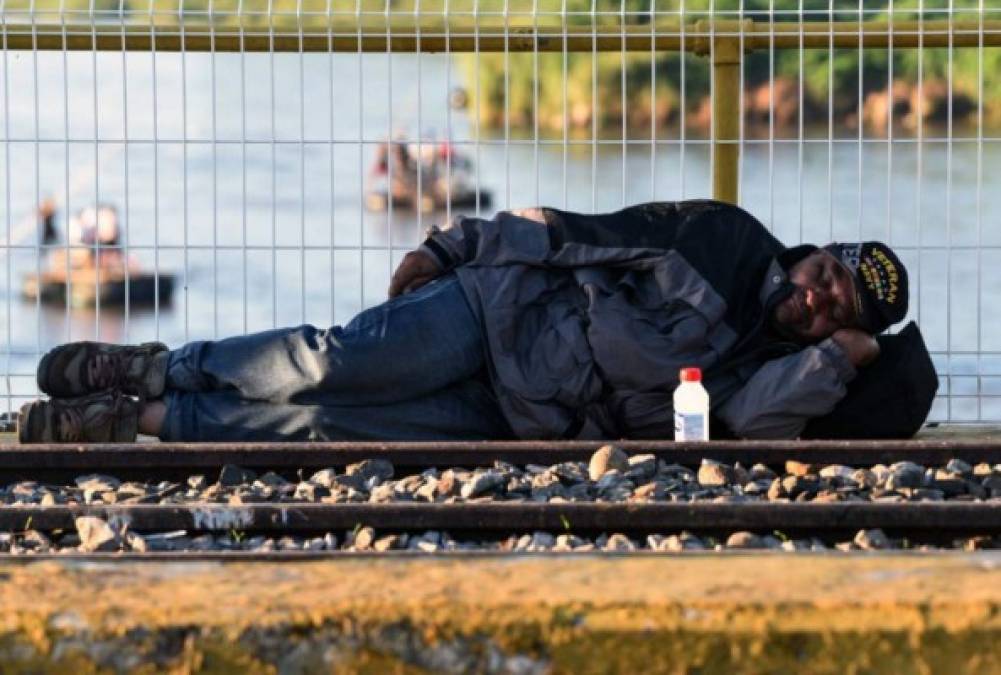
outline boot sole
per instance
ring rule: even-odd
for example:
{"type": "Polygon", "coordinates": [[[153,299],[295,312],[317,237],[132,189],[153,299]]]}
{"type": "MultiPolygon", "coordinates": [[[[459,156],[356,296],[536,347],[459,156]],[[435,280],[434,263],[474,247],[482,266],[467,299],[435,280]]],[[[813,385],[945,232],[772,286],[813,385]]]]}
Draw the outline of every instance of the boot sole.
{"type": "Polygon", "coordinates": [[[17,425],[18,441],[23,444],[42,443],[47,442],[43,435],[45,427],[45,409],[47,405],[45,401],[38,400],[24,404],[18,412],[17,425]]]}

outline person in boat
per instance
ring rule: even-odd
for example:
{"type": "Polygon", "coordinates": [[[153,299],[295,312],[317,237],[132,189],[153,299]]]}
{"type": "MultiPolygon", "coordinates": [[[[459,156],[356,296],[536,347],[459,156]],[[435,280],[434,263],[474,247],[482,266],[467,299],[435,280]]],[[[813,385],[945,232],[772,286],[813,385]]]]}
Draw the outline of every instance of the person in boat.
{"type": "Polygon", "coordinates": [[[57,347],[42,358],[38,368],[38,387],[53,398],[26,404],[20,412],[20,437],[23,442],[130,441],[139,432],[172,441],[672,438],[674,428],[672,398],[681,367],[699,366],[710,394],[714,424],[741,438],[796,438],[809,419],[831,412],[858,371],[878,357],[880,345],[873,337],[904,317],[909,303],[907,270],[890,248],[880,242],[785,247],[752,215],[733,205],[705,200],[641,204],[610,214],[589,215],[544,208],[500,212],[492,219],[457,217],[449,229],[434,229],[418,249],[407,254],[392,276],[388,301],[363,311],[346,325],[323,329],[305,325],[213,341],[195,341],[172,350],[159,342],[130,347],[80,341],[57,347]]]}
{"type": "MultiPolygon", "coordinates": [[[[116,208],[109,205],[99,205],[82,209],[69,219],[67,230],[67,246],[63,248],[56,247],[51,250],[48,262],[48,273],[65,276],[68,270],[70,276],[92,273],[99,273],[109,278],[122,278],[127,271],[138,272],[137,263],[133,260],[127,259],[122,249],[122,229],[116,208]]],[[[55,214],[54,205],[44,203],[40,211],[45,223],[51,223],[55,214]]],[[[46,233],[50,226],[46,225],[46,233]]]]}

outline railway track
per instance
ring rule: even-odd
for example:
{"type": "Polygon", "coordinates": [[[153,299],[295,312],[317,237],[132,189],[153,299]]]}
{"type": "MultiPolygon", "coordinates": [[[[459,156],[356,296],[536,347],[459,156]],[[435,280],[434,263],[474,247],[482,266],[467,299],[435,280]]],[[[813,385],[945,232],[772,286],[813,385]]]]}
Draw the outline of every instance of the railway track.
{"type": "MultiPolygon", "coordinates": [[[[512,475],[534,475],[572,464],[584,473],[577,494],[591,494],[590,500],[542,499],[506,492],[506,488],[467,499],[434,497],[377,503],[366,501],[381,479],[356,492],[354,499],[304,499],[288,490],[282,498],[227,502],[226,493],[174,503],[107,503],[113,489],[95,500],[61,496],[62,503],[9,503],[0,507],[0,533],[7,533],[7,551],[30,539],[47,542],[35,552],[54,553],[64,541],[60,556],[72,553],[80,518],[90,518],[112,528],[118,550],[183,559],[227,556],[294,559],[350,550],[475,550],[446,542],[479,542],[493,550],[546,550],[546,546],[511,544],[528,537],[560,550],[559,537],[571,537],[586,550],[627,550],[655,547],[668,536],[693,535],[698,549],[728,547],[736,532],[759,538],[746,548],[774,548],[778,540],[808,542],[786,547],[788,551],[855,540],[874,531],[899,547],[920,544],[950,546],[965,537],[965,546],[1001,547],[1001,492],[973,487],[1001,472],[1001,442],[974,440],[905,441],[713,442],[707,443],[617,442],[626,453],[655,455],[662,473],[668,465],[688,467],[693,475],[704,458],[729,465],[774,467],[778,482],[787,463],[798,463],[797,471],[812,481],[823,466],[870,467],[904,461],[925,465],[929,476],[938,476],[951,460],[988,468],[965,479],[969,486],[945,494],[933,479],[923,488],[889,489],[894,498],[810,501],[791,493],[778,500],[744,501],[708,488],[701,497],[668,502],[665,497],[639,499],[627,491],[621,499],[608,499],[600,480],[587,481],[587,463],[601,443],[586,442],[223,444],[209,446],[190,444],[0,446],[0,489],[25,481],[40,486],[71,482],[83,474],[101,473],[124,480],[167,481],[214,474],[229,464],[259,473],[269,471],[273,481],[305,482],[314,470],[343,468],[361,461],[376,459],[390,461],[397,478],[434,474],[437,469],[467,467],[473,477],[502,461],[511,466],[512,475]],[[168,532],[184,543],[177,550],[130,548],[126,535],[163,542],[168,532]],[[393,540],[381,549],[369,547],[379,535],[393,540]],[[354,545],[358,531],[369,531],[364,547],[354,545]],[[434,545],[412,546],[430,531],[434,545]],[[623,548],[607,548],[609,536],[620,537],[623,548]],[[244,541],[264,542],[254,551],[244,550],[244,541]],[[921,490],[935,498],[916,499],[921,490]]],[[[654,474],[629,481],[630,488],[664,478],[654,474]]],[[[832,495],[849,479],[825,479],[832,495]]],[[[870,485],[868,497],[884,495],[870,485]]]]}
{"type": "MultiPolygon", "coordinates": [[[[392,443],[370,442],[332,443],[221,443],[215,444],[169,443],[80,445],[44,444],[34,445],[0,444],[0,482],[26,477],[36,480],[57,480],[84,472],[112,473],[121,477],[184,475],[217,469],[227,464],[282,473],[344,466],[367,459],[385,459],[402,471],[454,466],[486,466],[498,461],[519,465],[549,465],[567,461],[586,461],[604,442],[551,441],[520,441],[512,442],[424,442],[392,443]]],[[[970,463],[1001,463],[1001,440],[926,440],[892,441],[711,441],[706,443],[659,441],[620,441],[615,444],[629,454],[650,453],[669,463],[696,464],[704,457],[721,462],[780,466],[789,460],[815,464],[874,465],[906,460],[925,465],[943,464],[956,457],[970,463]]]]}

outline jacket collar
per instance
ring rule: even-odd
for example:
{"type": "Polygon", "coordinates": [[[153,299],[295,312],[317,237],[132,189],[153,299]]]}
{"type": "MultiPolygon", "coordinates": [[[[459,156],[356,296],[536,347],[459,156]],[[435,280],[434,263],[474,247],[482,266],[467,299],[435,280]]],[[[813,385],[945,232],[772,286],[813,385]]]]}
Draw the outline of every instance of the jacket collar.
{"type": "Polygon", "coordinates": [[[767,310],[787,297],[792,292],[793,288],[789,278],[789,271],[798,262],[817,250],[816,246],[805,244],[787,249],[771,260],[759,293],[759,300],[761,307],[767,310]]]}

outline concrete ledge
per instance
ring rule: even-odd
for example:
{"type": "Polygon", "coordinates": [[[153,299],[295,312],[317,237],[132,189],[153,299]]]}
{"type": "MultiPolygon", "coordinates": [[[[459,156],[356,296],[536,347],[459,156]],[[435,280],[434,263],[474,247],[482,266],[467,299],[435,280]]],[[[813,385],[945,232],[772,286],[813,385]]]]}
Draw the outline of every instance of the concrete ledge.
{"type": "Polygon", "coordinates": [[[389,559],[361,558],[299,563],[107,563],[52,561],[0,567],[0,661],[4,672],[178,671],[183,672],[425,672],[775,672],[1001,672],[1001,555],[824,556],[803,554],[652,557],[544,557],[389,559]]]}

